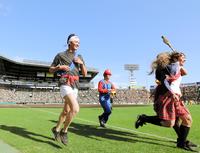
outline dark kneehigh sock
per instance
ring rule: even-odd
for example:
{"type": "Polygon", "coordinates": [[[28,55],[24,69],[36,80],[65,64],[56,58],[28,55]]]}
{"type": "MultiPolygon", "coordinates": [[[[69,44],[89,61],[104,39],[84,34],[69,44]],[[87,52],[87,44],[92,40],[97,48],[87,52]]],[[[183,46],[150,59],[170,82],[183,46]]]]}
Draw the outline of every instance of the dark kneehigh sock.
{"type": "Polygon", "coordinates": [[[181,133],[180,132],[180,126],[179,125],[175,123],[174,127],[173,125],[173,129],[174,129],[176,133],[178,138],[180,138],[181,133]]]}
{"type": "Polygon", "coordinates": [[[191,128],[183,125],[181,125],[180,128],[180,132],[179,143],[176,145],[180,146],[184,146],[187,139],[188,134],[189,134],[190,129],[191,128]]]}
{"type": "MultiPolygon", "coordinates": [[[[179,123],[176,122],[173,128],[174,128],[174,129],[176,133],[178,138],[177,139],[177,146],[180,147],[184,147],[184,145],[186,145],[190,147],[198,147],[198,145],[197,145],[192,142],[188,140],[187,139],[187,135],[186,137],[186,138],[182,138],[182,143],[181,140],[181,136],[180,127],[179,123]]],[[[186,127],[188,130],[188,134],[186,131],[187,134],[188,135],[190,128],[186,127]]]]}
{"type": "Polygon", "coordinates": [[[147,116],[145,115],[143,119],[144,122],[149,123],[156,125],[162,126],[161,125],[161,123],[162,119],[161,119],[157,116],[147,116]]]}

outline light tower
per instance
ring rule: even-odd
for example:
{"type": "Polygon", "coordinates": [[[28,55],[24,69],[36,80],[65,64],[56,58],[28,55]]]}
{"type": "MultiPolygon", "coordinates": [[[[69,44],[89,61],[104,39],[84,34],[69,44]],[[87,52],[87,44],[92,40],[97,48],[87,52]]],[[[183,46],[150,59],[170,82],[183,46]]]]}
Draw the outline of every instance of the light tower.
{"type": "Polygon", "coordinates": [[[139,70],[139,65],[135,64],[125,64],[124,67],[124,69],[129,71],[130,73],[129,80],[129,84],[130,88],[134,88],[135,85],[136,87],[136,78],[134,76],[134,71],[139,70]]]}

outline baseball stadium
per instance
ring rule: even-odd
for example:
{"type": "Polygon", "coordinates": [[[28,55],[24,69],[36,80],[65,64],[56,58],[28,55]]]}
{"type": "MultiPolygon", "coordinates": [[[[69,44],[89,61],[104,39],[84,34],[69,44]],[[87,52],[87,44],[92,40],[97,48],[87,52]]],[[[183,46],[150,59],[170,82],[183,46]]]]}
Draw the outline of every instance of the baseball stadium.
{"type": "MultiPolygon", "coordinates": [[[[109,153],[121,152],[128,153],[152,153],[159,152],[166,153],[171,152],[176,153],[189,152],[176,147],[176,133],[170,128],[164,128],[148,124],[139,129],[135,129],[135,124],[138,114],[144,114],[154,115],[153,106],[153,94],[156,86],[152,85],[149,90],[144,87],[137,88],[117,89],[116,93],[113,97],[112,109],[112,113],[106,127],[99,126],[98,116],[102,111],[99,101],[99,94],[92,81],[99,73],[98,69],[91,67],[87,67],[88,72],[86,77],[80,76],[80,89],[78,95],[78,100],[80,107],[80,111],[71,124],[69,128],[69,141],[67,145],[54,141],[51,129],[57,121],[59,114],[63,107],[64,103],[60,95],[58,83],[59,77],[55,74],[49,73],[50,62],[30,60],[24,60],[18,61],[1,55],[0,58],[0,131],[0,153],[89,153],[100,153],[98,152],[109,153]]],[[[193,118],[193,125],[188,139],[196,144],[200,144],[200,131],[199,127],[200,123],[199,117],[200,101],[200,82],[192,82],[190,83],[181,84],[181,89],[183,96],[183,101],[190,111],[193,118]]]]}
{"type": "Polygon", "coordinates": [[[191,1],[185,0],[169,0],[165,1],[155,0],[151,1],[145,0],[63,0],[56,1],[41,0],[0,0],[0,153],[186,153],[195,152],[200,153],[200,73],[198,64],[200,60],[200,29],[200,0],[191,1]]]}

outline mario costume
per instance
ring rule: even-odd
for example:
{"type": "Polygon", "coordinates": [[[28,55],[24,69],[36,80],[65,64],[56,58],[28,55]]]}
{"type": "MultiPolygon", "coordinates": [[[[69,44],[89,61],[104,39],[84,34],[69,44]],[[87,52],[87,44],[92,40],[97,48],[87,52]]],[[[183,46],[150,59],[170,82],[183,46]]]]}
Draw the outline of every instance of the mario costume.
{"type": "Polygon", "coordinates": [[[109,79],[111,75],[111,71],[108,69],[106,70],[105,70],[103,75],[104,77],[105,78],[100,81],[99,80],[98,87],[99,97],[99,101],[104,111],[99,117],[98,115],[100,125],[101,127],[105,127],[105,125],[107,122],[111,113],[112,113],[111,95],[112,92],[115,92],[115,88],[113,84],[109,81],[109,79]]]}

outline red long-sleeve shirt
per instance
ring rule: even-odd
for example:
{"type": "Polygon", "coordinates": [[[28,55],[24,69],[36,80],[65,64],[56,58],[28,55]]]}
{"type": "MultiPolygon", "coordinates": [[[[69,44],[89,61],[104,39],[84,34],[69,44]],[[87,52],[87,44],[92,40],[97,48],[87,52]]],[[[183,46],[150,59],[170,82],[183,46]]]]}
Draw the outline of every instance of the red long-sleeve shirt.
{"type": "Polygon", "coordinates": [[[98,87],[98,92],[101,93],[108,93],[109,91],[109,89],[115,89],[115,87],[110,81],[102,80],[100,82],[99,80],[98,87]]]}

